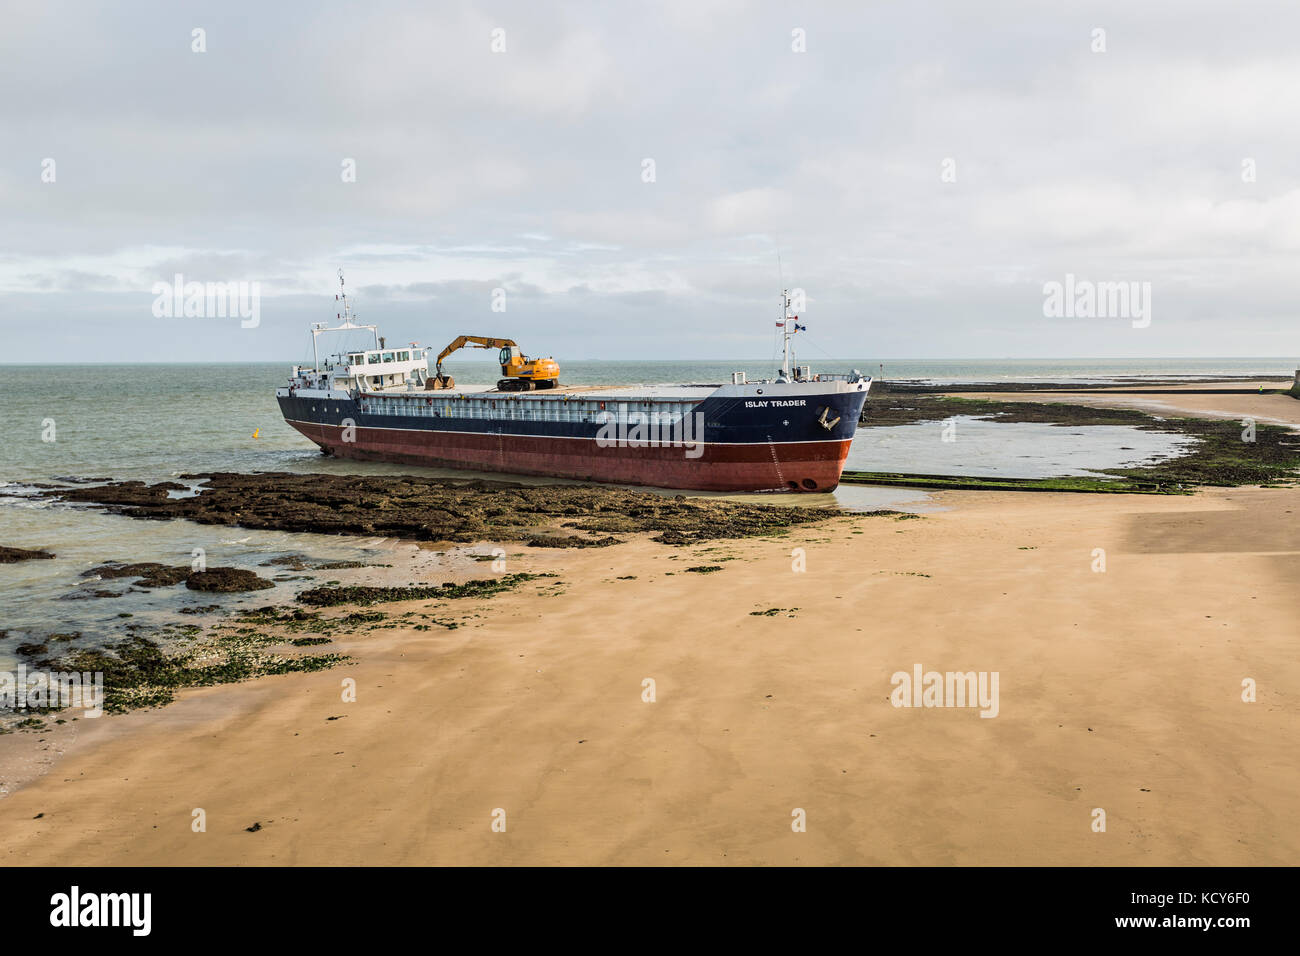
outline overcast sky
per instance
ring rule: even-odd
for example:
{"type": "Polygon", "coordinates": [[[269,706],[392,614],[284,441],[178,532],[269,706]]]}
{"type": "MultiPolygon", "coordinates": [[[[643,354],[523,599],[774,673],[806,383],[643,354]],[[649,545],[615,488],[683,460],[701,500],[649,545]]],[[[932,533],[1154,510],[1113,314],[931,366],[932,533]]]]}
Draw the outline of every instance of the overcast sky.
{"type": "Polygon", "coordinates": [[[1259,356],[1300,354],[1300,55],[1300,5],[1215,2],[740,3],[723,0],[635,3],[223,3],[8,3],[0,36],[0,313],[5,345],[0,362],[294,360],[309,352],[308,322],[335,318],[336,270],[344,268],[357,310],[393,340],[440,345],[461,332],[513,336],[530,352],[573,358],[756,358],[770,355],[781,283],[806,290],[808,337],[824,352],[857,358],[1259,356]],[[219,317],[154,317],[152,285],[181,274],[186,281],[260,283],[260,325],[219,317]],[[1150,320],[1044,316],[1044,283],[1082,281],[1151,283],[1150,320]],[[505,313],[492,311],[493,289],[505,289],[505,313]]]}

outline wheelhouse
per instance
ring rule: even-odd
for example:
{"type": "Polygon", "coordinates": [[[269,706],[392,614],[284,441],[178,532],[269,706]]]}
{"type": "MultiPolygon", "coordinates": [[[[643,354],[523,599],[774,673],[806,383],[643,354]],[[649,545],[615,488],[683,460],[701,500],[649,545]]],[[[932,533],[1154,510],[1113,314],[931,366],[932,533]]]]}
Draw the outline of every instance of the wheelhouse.
{"type": "Polygon", "coordinates": [[[356,315],[350,310],[340,271],[340,295],[343,311],[338,314],[341,324],[331,327],[324,323],[315,323],[311,326],[313,358],[313,366],[294,366],[289,384],[291,389],[330,389],[351,392],[379,391],[397,389],[425,388],[428,369],[427,348],[414,343],[398,348],[387,347],[384,338],[378,335],[376,326],[355,323],[356,315]],[[366,329],[373,338],[374,348],[343,351],[330,355],[321,362],[317,347],[317,339],[322,333],[343,332],[366,329]]]}
{"type": "Polygon", "coordinates": [[[413,344],[399,349],[384,348],[335,354],[327,359],[323,370],[329,374],[334,388],[372,390],[412,386],[423,388],[428,366],[427,348],[413,344]]]}

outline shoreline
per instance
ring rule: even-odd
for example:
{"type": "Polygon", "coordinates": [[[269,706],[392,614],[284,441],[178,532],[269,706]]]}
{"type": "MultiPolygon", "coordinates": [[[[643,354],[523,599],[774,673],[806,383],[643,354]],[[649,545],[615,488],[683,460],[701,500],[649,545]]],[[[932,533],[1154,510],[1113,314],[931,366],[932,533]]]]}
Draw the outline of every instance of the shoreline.
{"type": "MultiPolygon", "coordinates": [[[[1289,754],[1300,720],[1286,702],[1300,678],[1288,637],[1300,598],[1295,518],[1300,488],[1205,488],[1181,496],[939,491],[926,515],[839,512],[745,537],[654,540],[655,528],[563,528],[563,533],[621,539],[599,547],[529,547],[525,528],[497,573],[550,575],[495,594],[383,602],[384,626],[343,629],[328,648],[349,658],[343,667],[181,691],[173,704],[29,734],[0,735],[5,863],[228,864],[765,864],[1292,865],[1300,855],[1300,825],[1290,813],[1300,774],[1289,754]],[[999,715],[983,720],[975,710],[893,707],[891,674],[917,666],[1001,674],[999,715]],[[808,833],[791,833],[791,809],[807,810],[808,833]],[[1092,808],[1107,810],[1108,833],[1091,832],[1092,808]],[[1258,702],[1241,701],[1241,680],[1258,682],[1258,702]],[[507,833],[490,829],[495,808],[507,811],[507,833]],[[459,622],[419,630],[423,614],[459,622]],[[194,809],[206,811],[207,832],[190,829],[194,809]],[[355,680],[356,701],[341,699],[345,679],[355,680]]],[[[290,634],[279,612],[259,627],[290,634]]]]}
{"type": "MultiPolygon", "coordinates": [[[[1300,429],[1300,400],[1291,394],[1292,382],[1272,380],[1270,388],[1262,392],[1250,389],[1228,389],[1205,391],[1192,386],[1173,386],[1161,389],[1136,390],[1120,388],[1101,388],[1093,390],[1067,390],[1041,393],[1052,395],[1054,400],[1107,408],[1130,409],[1148,414],[1175,413],[1213,419],[1235,419],[1248,414],[1257,421],[1300,429]]],[[[960,397],[1011,402],[1033,401],[1029,392],[1005,392],[994,389],[981,389],[976,391],[960,393],[960,397]]]]}

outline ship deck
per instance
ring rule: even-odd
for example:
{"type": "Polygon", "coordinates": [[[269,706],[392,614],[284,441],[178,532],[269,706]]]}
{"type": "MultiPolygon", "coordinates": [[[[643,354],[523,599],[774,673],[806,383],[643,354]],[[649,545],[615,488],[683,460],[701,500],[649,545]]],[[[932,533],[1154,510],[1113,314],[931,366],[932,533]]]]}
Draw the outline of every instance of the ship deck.
{"type": "Polygon", "coordinates": [[[655,400],[700,402],[719,388],[720,384],[681,383],[677,384],[616,385],[594,385],[560,386],[556,388],[537,391],[513,392],[498,391],[493,384],[473,384],[457,385],[448,389],[427,390],[421,389],[385,389],[378,392],[368,391],[362,394],[438,396],[448,397],[453,396],[525,399],[530,400],[562,400],[577,397],[613,401],[642,401],[655,400]]]}

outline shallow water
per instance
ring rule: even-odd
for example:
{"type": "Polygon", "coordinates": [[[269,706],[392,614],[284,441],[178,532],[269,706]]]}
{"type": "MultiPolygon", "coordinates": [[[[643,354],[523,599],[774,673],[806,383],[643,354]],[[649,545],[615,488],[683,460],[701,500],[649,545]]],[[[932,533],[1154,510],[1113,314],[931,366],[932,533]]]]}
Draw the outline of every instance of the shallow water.
{"type": "Polygon", "coordinates": [[[850,470],[986,477],[1044,478],[1074,476],[1108,477],[1100,469],[1129,467],[1176,458],[1197,444],[1196,438],[1126,426],[1085,426],[988,420],[969,416],[955,416],[950,420],[858,429],[845,468],[850,470]]]}
{"type": "Polygon", "coordinates": [[[83,506],[12,500],[0,505],[5,542],[22,547],[50,547],[56,558],[1,565],[0,671],[14,666],[13,648],[25,642],[43,640],[49,633],[81,632],[87,645],[124,638],[127,624],[150,626],[206,623],[223,614],[270,605],[290,605],[299,589],[335,581],[348,585],[433,585],[485,574],[471,554],[492,554],[491,543],[436,551],[398,540],[251,530],[181,521],[150,521],[103,514],[83,506]],[[277,581],[274,587],[250,592],[217,594],[190,590],[182,584],[152,589],[132,586],[132,579],[83,577],[84,572],[110,561],[192,566],[199,548],[207,567],[240,567],[277,581]],[[289,555],[302,555],[320,562],[361,561],[372,567],[299,571],[265,563],[289,555]],[[181,610],[215,606],[221,611],[194,615],[181,610]],[[117,591],[118,597],[89,597],[94,590],[117,591]]]}

